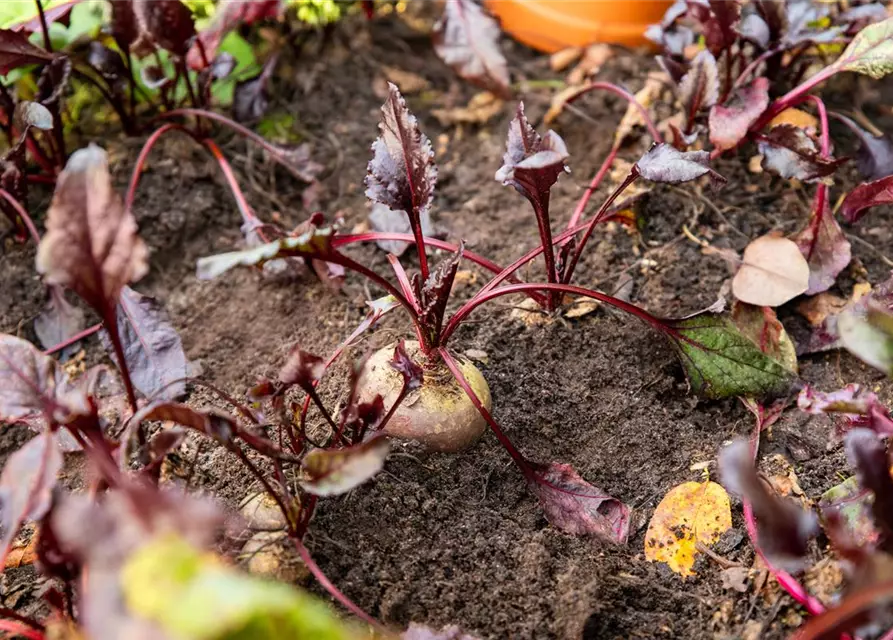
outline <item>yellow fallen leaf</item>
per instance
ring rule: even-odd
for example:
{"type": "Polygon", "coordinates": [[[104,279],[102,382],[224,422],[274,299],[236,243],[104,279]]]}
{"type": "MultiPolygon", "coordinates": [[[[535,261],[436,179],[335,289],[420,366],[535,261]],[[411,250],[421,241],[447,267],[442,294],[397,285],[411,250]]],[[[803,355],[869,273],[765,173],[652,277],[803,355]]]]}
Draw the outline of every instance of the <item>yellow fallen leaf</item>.
{"type": "Polygon", "coordinates": [[[730,501],[726,492],[719,484],[708,481],[703,483],[689,482],[678,485],[668,492],[658,506],[649,524],[645,540],[645,556],[650,561],[664,562],[675,572],[684,577],[691,576],[698,544],[708,546],[717,541],[721,534],[731,527],[730,501]]]}
{"type": "Polygon", "coordinates": [[[458,124],[482,124],[487,122],[502,111],[504,102],[492,93],[488,92],[481,92],[472,97],[467,106],[447,109],[433,109],[432,113],[442,125],[447,126],[458,124]]]}
{"type": "MultiPolygon", "coordinates": [[[[658,74],[648,77],[643,87],[635,94],[636,102],[648,110],[655,101],[661,94],[669,81],[665,74],[658,74]]],[[[636,104],[630,102],[622,119],[615,132],[614,146],[618,148],[637,125],[644,125],[644,119],[636,104]]]]}
{"type": "Polygon", "coordinates": [[[818,125],[817,119],[809,113],[795,108],[788,108],[773,118],[769,124],[769,128],[782,124],[789,124],[802,129],[817,129],[818,125]]]}
{"type": "Polygon", "coordinates": [[[561,71],[568,67],[579,59],[583,53],[583,49],[580,47],[570,47],[557,51],[550,56],[550,68],[554,71],[561,71]]]}

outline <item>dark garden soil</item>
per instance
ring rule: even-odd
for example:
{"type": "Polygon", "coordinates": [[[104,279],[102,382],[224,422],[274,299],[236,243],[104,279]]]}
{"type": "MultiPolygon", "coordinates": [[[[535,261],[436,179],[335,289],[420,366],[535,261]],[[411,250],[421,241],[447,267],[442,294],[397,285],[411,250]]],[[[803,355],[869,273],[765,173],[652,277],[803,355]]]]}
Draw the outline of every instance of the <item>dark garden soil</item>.
{"type": "MultiPolygon", "coordinates": [[[[589,481],[635,508],[629,543],[621,548],[567,535],[550,526],[519,472],[492,434],[461,455],[426,454],[409,445],[396,445],[383,473],[344,497],[323,500],[307,537],[308,548],[333,582],[369,613],[396,629],[413,621],[437,627],[453,623],[483,638],[630,638],[785,637],[800,620],[801,610],[753,571],[745,593],[723,588],[719,563],[702,553],[689,580],[643,558],[643,537],[652,512],[664,494],[680,482],[702,479],[724,441],[751,433],[752,417],[738,401],[706,402],[693,398],[670,346],[639,322],[602,308],[578,319],[531,324],[516,318],[503,298],[460,330],[453,347],[478,359],[494,397],[494,415],[523,453],[534,460],[570,462],[589,481]]],[[[367,209],[362,183],[376,127],[384,65],[419,74],[431,87],[407,99],[436,148],[439,178],[434,210],[437,225],[450,240],[466,239],[469,248],[504,265],[537,243],[535,218],[522,198],[494,180],[514,105],[510,103],[485,127],[443,127],[430,110],[465,104],[474,93],[434,57],[428,38],[386,19],[370,26],[348,23],[299,61],[281,70],[274,108],[295,114],[297,132],[314,146],[314,158],[326,166],[318,210],[343,216],[346,230],[365,223],[367,209]]],[[[206,283],[194,277],[196,258],[240,247],[239,215],[214,163],[186,138],[171,137],[152,155],[133,209],[151,251],[151,273],[135,287],[162,300],[191,358],[201,363],[201,379],[241,396],[259,376],[274,373],[293,344],[326,356],[364,317],[364,300],[380,295],[352,276],[340,293],[328,290],[310,275],[270,277],[244,269],[206,283]]],[[[731,182],[722,192],[697,192],[693,186],[656,188],[645,200],[640,235],[613,224],[599,230],[578,273],[581,284],[611,290],[624,272],[633,278],[632,300],[659,315],[679,316],[713,303],[730,273],[725,262],[684,235],[683,226],[716,248],[742,250],[749,240],[774,228],[793,232],[805,223],[811,190],[747,171],[748,153],[715,165],[731,182]]],[[[570,150],[572,171],[552,192],[555,225],[565,224],[586,183],[607,152],[625,105],[613,96],[592,93],[555,124],[570,150]]],[[[829,424],[789,409],[763,441],[762,454],[780,453],[792,463],[803,492],[813,500],[841,479],[847,465],[839,445],[829,445],[829,424]]],[[[260,217],[294,225],[306,218],[299,185],[237,139],[223,145],[260,217]]],[[[34,247],[5,242],[0,260],[0,330],[33,338],[31,322],[43,302],[33,267],[34,247]]],[[[855,260],[839,279],[837,294],[848,297],[855,281],[879,282],[891,269],[881,256],[893,253],[890,210],[879,210],[851,230],[855,260]]],[[[191,486],[234,506],[256,488],[234,459],[206,444],[198,450],[191,486]]],[[[850,382],[866,383],[890,401],[891,384],[846,354],[834,352],[800,359],[802,379],[826,391],[850,382]]],[[[636,90],[654,64],[648,57],[619,52],[600,74],[636,90]]],[[[119,189],[124,190],[141,140],[109,139],[107,133],[83,134],[110,149],[119,189]]],[[[750,567],[755,560],[736,503],[734,527],[713,550],[724,559],[750,567]]],[[[516,78],[551,79],[547,58],[505,41],[516,78]]],[[[34,572],[23,568],[4,575],[3,598],[7,606],[32,607],[34,572]]],[[[358,350],[379,347],[407,334],[408,324],[396,311],[358,350]]],[[[524,94],[530,118],[539,122],[549,104],[550,89],[524,94]]],[[[803,338],[808,327],[791,303],[779,313],[794,338],[803,338]]],[[[458,285],[454,305],[471,295],[485,276],[471,270],[458,285]]],[[[336,370],[323,394],[333,406],[342,396],[345,367],[336,370]]],[[[384,272],[386,254],[370,245],[351,251],[384,272]]],[[[870,96],[869,115],[890,114],[891,94],[870,96]]],[[[10,451],[26,437],[9,429],[0,442],[0,455],[10,451]]],[[[620,154],[632,162],[649,144],[644,137],[620,154]]],[[[32,208],[41,224],[49,194],[35,194],[32,208]]],[[[94,337],[85,348],[88,364],[105,357],[94,337]]],[[[189,401],[200,406],[215,401],[197,388],[189,401]]],[[[860,84],[841,87],[849,107],[860,84]]]]}

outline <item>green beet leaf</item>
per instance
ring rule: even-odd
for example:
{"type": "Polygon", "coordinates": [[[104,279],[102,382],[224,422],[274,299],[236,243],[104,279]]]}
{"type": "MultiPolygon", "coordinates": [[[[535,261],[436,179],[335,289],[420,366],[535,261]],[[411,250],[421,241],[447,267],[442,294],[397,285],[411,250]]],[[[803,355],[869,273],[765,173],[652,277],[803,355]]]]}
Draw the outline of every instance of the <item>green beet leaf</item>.
{"type": "Polygon", "coordinates": [[[677,351],[693,391],[702,397],[713,399],[735,396],[777,396],[788,392],[797,377],[792,371],[764,353],[749,339],[738,330],[729,318],[710,312],[704,312],[687,318],[667,322],[667,334],[677,351]]]}

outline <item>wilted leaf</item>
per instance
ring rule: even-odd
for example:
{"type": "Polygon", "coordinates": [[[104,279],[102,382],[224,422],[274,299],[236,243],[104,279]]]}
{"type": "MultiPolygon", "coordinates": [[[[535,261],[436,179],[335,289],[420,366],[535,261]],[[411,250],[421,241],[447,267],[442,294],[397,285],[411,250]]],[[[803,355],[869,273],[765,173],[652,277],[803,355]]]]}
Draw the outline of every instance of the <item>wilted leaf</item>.
{"type": "Polygon", "coordinates": [[[498,23],[492,18],[476,3],[471,0],[447,0],[442,17],[434,27],[433,38],[435,51],[440,58],[463,78],[504,98],[510,97],[510,78],[507,63],[498,46],[498,40],[501,33],[498,23]]]}
{"type": "Polygon", "coordinates": [[[306,455],[302,462],[302,469],[308,478],[300,481],[302,488],[312,494],[322,496],[330,496],[343,494],[365,482],[381,470],[389,451],[389,443],[387,437],[381,434],[365,442],[343,449],[315,449],[306,455]]]}
{"type": "MultiPolygon", "coordinates": [[[[164,308],[153,298],[141,294],[126,286],[122,289],[116,313],[119,336],[124,350],[125,362],[134,385],[145,397],[153,399],[173,399],[185,394],[185,383],[176,381],[189,376],[190,365],[183,350],[181,339],[171,324],[164,308]]],[[[114,358],[114,350],[107,333],[103,331],[101,338],[108,353],[114,358]]]]}
{"type": "Polygon", "coordinates": [[[562,71],[578,60],[583,53],[583,48],[576,46],[562,49],[551,54],[549,60],[551,70],[557,72],[562,71]]]}
{"type": "Polygon", "coordinates": [[[760,306],[779,306],[805,292],[808,288],[810,272],[808,264],[796,243],[786,238],[774,235],[765,235],[751,242],[744,251],[742,263],[732,282],[732,293],[741,301],[760,306]]]}
{"type": "Polygon", "coordinates": [[[40,243],[37,254],[37,268],[47,283],[61,285],[71,289],[102,315],[113,307],[125,285],[143,276],[147,270],[147,248],[137,234],[137,226],[133,215],[125,209],[122,200],[112,189],[106,152],[93,144],[72,154],[64,170],[59,176],[47,219],[47,232],[40,243]]]}
{"type": "Polygon", "coordinates": [[[573,535],[594,535],[604,540],[619,544],[625,543],[628,535],[630,512],[629,507],[584,480],[570,464],[550,463],[545,465],[532,465],[535,475],[529,482],[530,489],[538,498],[549,522],[557,528],[573,535]]]}
{"type": "Polygon", "coordinates": [[[26,65],[44,63],[52,61],[56,56],[30,43],[26,35],[12,30],[2,29],[0,33],[0,75],[4,76],[12,70],[26,65]]]}
{"type": "MultiPolygon", "coordinates": [[[[629,135],[635,127],[645,124],[642,113],[635,104],[630,103],[615,132],[614,141],[614,148],[619,147],[629,135]]],[[[649,75],[642,89],[635,94],[636,102],[647,110],[661,95],[668,79],[664,76],[656,77],[649,75]]],[[[545,119],[548,123],[548,113],[545,119]]]]}
{"type": "Polygon", "coordinates": [[[760,307],[736,301],[732,309],[731,317],[733,322],[741,332],[759,347],[761,351],[794,373],[798,372],[798,365],[795,347],[773,309],[767,306],[760,307]]]}
{"type": "Polygon", "coordinates": [[[889,375],[893,374],[893,312],[877,304],[869,304],[865,313],[853,308],[847,309],[838,316],[837,328],[842,346],[868,364],[889,375]]]}
{"type": "Polygon", "coordinates": [[[709,153],[705,151],[696,151],[682,152],[668,144],[660,143],[654,145],[636,164],[639,173],[643,178],[656,182],[675,184],[693,180],[708,174],[713,182],[725,183],[725,179],[708,166],[709,158],[709,153]]]}
{"type": "Polygon", "coordinates": [[[857,478],[853,476],[828,490],[820,497],[819,506],[824,512],[835,512],[839,515],[846,530],[855,544],[867,548],[876,544],[879,535],[872,518],[869,494],[861,489],[857,478]]]}
{"type": "Polygon", "coordinates": [[[75,336],[85,328],[85,314],[81,309],[70,304],[65,298],[64,290],[57,286],[49,286],[48,291],[48,301],[44,308],[34,321],[34,329],[38,339],[45,349],[49,349],[75,336]]]}
{"type": "MultiPolygon", "coordinates": [[[[395,85],[389,84],[390,95],[382,107],[382,115],[379,127],[381,134],[372,145],[373,157],[369,164],[365,181],[367,197],[392,209],[406,212],[417,240],[422,236],[421,217],[430,207],[437,178],[437,171],[434,161],[434,155],[429,139],[421,132],[416,119],[409,111],[401,94],[395,85]]],[[[453,0],[447,6],[457,1],[453,0]]]]}
{"type": "Polygon", "coordinates": [[[602,43],[596,43],[588,46],[584,51],[582,57],[579,62],[571,72],[567,75],[567,85],[579,85],[595,75],[608,60],[613,56],[614,50],[610,45],[602,43]]]}
{"type": "Polygon", "coordinates": [[[768,94],[769,84],[768,79],[760,77],[754,80],[751,84],[736,90],[725,105],[714,105],[711,109],[709,116],[709,122],[710,140],[718,150],[723,151],[734,148],[746,135],[749,129],[763,113],[768,106],[769,98],[768,94]]]}
{"type": "Polygon", "coordinates": [[[563,140],[553,131],[548,131],[542,139],[530,124],[525,114],[523,102],[519,102],[516,114],[510,125],[506,143],[506,151],[503,157],[503,164],[497,172],[495,177],[497,181],[513,187],[537,206],[542,206],[544,199],[561,174],[569,171],[565,163],[569,154],[563,140]]]}
{"type": "Polygon", "coordinates": [[[893,204],[893,175],[870,182],[863,183],[854,188],[845,198],[840,208],[841,214],[848,223],[858,222],[867,210],[871,207],[888,204],[893,204]]]}
{"type": "Polygon", "coordinates": [[[55,58],[43,67],[37,81],[37,90],[36,100],[44,105],[58,105],[59,101],[69,84],[72,67],[71,59],[67,56],[62,55],[55,58]]]}
{"type": "Polygon", "coordinates": [[[695,575],[692,570],[698,550],[697,545],[711,546],[732,525],[729,497],[721,486],[713,482],[708,481],[703,483],[687,482],[676,486],[667,493],[658,505],[649,524],[645,537],[645,557],[650,561],[666,562],[670,569],[684,577],[695,575]]]}
{"type": "Polygon", "coordinates": [[[836,159],[822,157],[818,146],[814,140],[799,127],[785,124],[774,127],[766,134],[757,137],[758,150],[763,155],[762,168],[784,178],[792,178],[808,182],[814,182],[831,175],[848,159],[844,158],[836,159]]]}
{"type": "Polygon", "coordinates": [[[235,119],[240,122],[254,122],[263,117],[267,110],[269,105],[268,85],[270,77],[278,60],[278,56],[273,55],[265,64],[262,70],[257,75],[237,82],[234,89],[232,108],[235,119]]]}
{"type": "Polygon", "coordinates": [[[707,50],[702,50],[693,60],[689,69],[678,85],[678,98],[686,118],[686,122],[690,125],[701,109],[712,107],[717,101],[719,97],[719,82],[716,61],[713,55],[707,50]]]}
{"type": "Polygon", "coordinates": [[[796,378],[795,374],[781,364],[765,354],[736,328],[730,319],[710,311],[706,311],[684,319],[667,321],[667,325],[674,333],[665,333],[676,349],[693,391],[699,395],[712,399],[734,396],[778,396],[787,392],[796,378]]]}
{"type": "Polygon", "coordinates": [[[841,418],[844,422],[844,430],[859,427],[868,428],[880,434],[893,435],[893,423],[886,408],[880,402],[876,394],[867,390],[859,384],[850,384],[837,391],[826,393],[816,391],[807,385],[798,395],[798,409],[811,415],[828,414],[841,418]]]}
{"type": "MultiPolygon", "coordinates": [[[[378,202],[373,202],[368,218],[371,228],[375,231],[394,233],[412,233],[411,225],[407,214],[403,211],[394,210],[378,202]]],[[[411,243],[388,240],[377,240],[376,245],[383,250],[396,256],[401,256],[411,243]]],[[[430,237],[434,232],[434,227],[428,209],[422,212],[420,219],[423,236],[430,237]]]]}
{"type": "Polygon", "coordinates": [[[804,130],[808,132],[816,132],[819,127],[819,123],[816,117],[809,113],[800,109],[794,108],[788,108],[777,115],[769,122],[768,127],[771,129],[781,125],[790,125],[804,130]]]}
{"type": "Polygon", "coordinates": [[[805,299],[797,304],[796,310],[808,321],[811,326],[816,327],[821,325],[831,316],[835,316],[841,312],[847,305],[847,300],[828,292],[824,292],[805,299]]]}
{"type": "Polygon", "coordinates": [[[489,91],[485,91],[476,94],[470,99],[467,105],[446,109],[432,109],[431,113],[442,125],[447,126],[458,124],[485,124],[491,120],[503,110],[504,101],[489,91]]]}
{"type": "Polygon", "coordinates": [[[859,140],[860,145],[856,155],[857,168],[862,176],[868,180],[876,180],[893,174],[893,141],[888,135],[874,136],[864,130],[849,118],[835,112],[834,116],[848,127],[859,140]]]}
{"type": "Polygon", "coordinates": [[[322,258],[330,252],[332,230],[328,228],[314,228],[298,237],[286,237],[248,249],[200,258],[197,263],[197,277],[202,280],[210,280],[237,266],[258,266],[270,261],[289,256],[299,256],[314,259],[322,258]]]}
{"type": "MultiPolygon", "coordinates": [[[[851,262],[851,246],[831,211],[826,194],[819,202],[820,212],[814,211],[806,228],[795,237],[795,241],[808,263],[809,271],[809,285],[805,293],[811,295],[825,291],[835,283],[838,274],[851,262]]],[[[825,189],[825,185],[820,185],[819,189],[825,189]]]]}
{"type": "Polygon", "coordinates": [[[160,535],[133,553],[122,567],[119,578],[126,607],[131,614],[151,622],[168,637],[213,640],[248,638],[260,640],[290,640],[301,638],[320,640],[352,640],[360,635],[342,621],[322,602],[287,585],[242,574],[220,558],[198,550],[176,535],[160,535]]]}
{"type": "Polygon", "coordinates": [[[869,76],[876,80],[882,78],[893,70],[893,18],[887,19],[867,26],[858,33],[834,65],[841,70],[855,72],[869,76]]]}
{"type": "Polygon", "coordinates": [[[44,516],[50,505],[57,476],[63,464],[63,456],[52,432],[45,431],[9,456],[0,476],[0,524],[3,532],[0,544],[0,567],[5,566],[5,561],[11,544],[23,522],[27,519],[37,520],[44,516]]]}
{"type": "Polygon", "coordinates": [[[751,505],[756,523],[758,535],[757,543],[769,561],[782,570],[796,572],[805,567],[808,540],[818,532],[818,521],[813,513],[802,509],[789,499],[782,498],[769,489],[756,473],[749,443],[744,440],[738,440],[723,449],[720,455],[719,464],[722,481],[727,490],[740,496],[751,505]]]}

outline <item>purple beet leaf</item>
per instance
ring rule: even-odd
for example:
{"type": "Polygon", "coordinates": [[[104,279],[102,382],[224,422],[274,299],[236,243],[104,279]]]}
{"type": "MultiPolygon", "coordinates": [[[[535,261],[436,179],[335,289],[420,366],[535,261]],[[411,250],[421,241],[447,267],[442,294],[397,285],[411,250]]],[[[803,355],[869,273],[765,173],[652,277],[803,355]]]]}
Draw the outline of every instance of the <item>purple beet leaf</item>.
{"type": "Polygon", "coordinates": [[[575,535],[593,535],[607,541],[619,544],[625,543],[629,533],[630,508],[626,505],[584,480],[570,464],[552,463],[544,465],[531,463],[534,476],[529,480],[530,489],[538,498],[550,523],[562,531],[575,535]]]}
{"type": "Polygon", "coordinates": [[[863,183],[853,189],[846,197],[841,205],[840,212],[846,222],[853,223],[859,221],[868,209],[875,206],[893,204],[893,175],[869,182],[863,183]]]}
{"type": "Polygon", "coordinates": [[[52,61],[56,57],[45,50],[30,43],[26,35],[22,33],[6,29],[0,29],[0,75],[5,75],[17,68],[27,65],[45,63],[52,61]]]}
{"type": "Polygon", "coordinates": [[[749,129],[767,108],[769,101],[768,91],[769,83],[767,79],[762,77],[756,79],[750,84],[736,90],[726,104],[713,106],[709,115],[709,124],[710,140],[718,150],[723,151],[736,147],[742,139],[746,136],[749,129]]]}
{"type": "Polygon", "coordinates": [[[373,157],[368,166],[368,172],[365,180],[367,197],[394,210],[406,212],[415,238],[423,277],[427,278],[428,270],[423,241],[422,216],[430,208],[437,179],[437,173],[430,141],[421,131],[415,117],[410,112],[397,86],[389,82],[389,95],[381,110],[380,135],[372,145],[373,157]]]}
{"type": "Polygon", "coordinates": [[[59,369],[55,360],[39,351],[31,343],[7,334],[0,334],[0,388],[4,389],[0,397],[0,420],[10,422],[42,415],[63,422],[71,412],[79,413],[84,407],[84,398],[71,388],[64,372],[59,369]]]}
{"type": "MultiPolygon", "coordinates": [[[[830,209],[826,192],[816,197],[817,205],[807,225],[794,239],[809,264],[809,285],[805,295],[811,295],[828,290],[834,284],[839,273],[851,262],[851,246],[830,209]]],[[[826,187],[820,184],[819,189],[826,191],[826,187]]]]}
{"type": "MultiPolygon", "coordinates": [[[[165,310],[155,299],[137,292],[126,286],[122,289],[116,315],[118,330],[124,351],[124,358],[134,386],[146,397],[152,399],[173,399],[185,394],[185,384],[182,380],[190,375],[191,367],[183,350],[181,339],[171,324],[165,310]]],[[[115,358],[114,350],[107,333],[103,332],[100,337],[111,357],[115,358]]]]}
{"type": "Polygon", "coordinates": [[[762,165],[763,169],[781,177],[809,182],[816,182],[833,174],[842,163],[847,162],[847,158],[836,159],[823,157],[817,143],[801,128],[793,125],[784,124],[773,127],[767,134],[760,135],[757,139],[758,149],[763,156],[762,165]]]}
{"type": "Polygon", "coordinates": [[[818,520],[812,512],[805,511],[790,500],[782,498],[772,491],[760,478],[753,466],[753,459],[749,443],[744,440],[738,440],[721,451],[719,465],[722,482],[726,489],[750,503],[756,521],[759,547],[771,563],[785,571],[796,572],[804,568],[807,558],[808,542],[818,531],[818,520]]]}
{"type": "Polygon", "coordinates": [[[833,113],[835,117],[846,125],[858,139],[860,144],[855,157],[857,167],[861,175],[867,180],[874,181],[893,174],[893,140],[887,135],[875,136],[864,130],[849,118],[838,113],[833,113]]]}
{"type": "Polygon", "coordinates": [[[650,181],[674,184],[691,181],[705,175],[709,176],[714,183],[724,183],[725,179],[708,166],[710,152],[702,151],[693,151],[683,152],[678,150],[671,145],[660,143],[653,146],[636,164],[639,175],[650,181]]]}
{"type": "Polygon", "coordinates": [[[808,385],[802,389],[798,397],[798,409],[811,415],[828,414],[834,417],[839,431],[844,432],[854,428],[868,428],[882,435],[893,435],[893,423],[888,410],[879,400],[876,394],[857,384],[850,384],[836,391],[825,393],[816,391],[808,385]]]}
{"type": "Polygon", "coordinates": [[[59,177],[47,219],[47,232],[37,249],[37,268],[48,284],[58,284],[73,290],[103,317],[115,306],[122,287],[141,277],[147,272],[147,248],[137,234],[137,226],[133,215],[124,208],[123,201],[112,188],[106,152],[94,144],[73,154],[59,177]]]}
{"type": "Polygon", "coordinates": [[[44,308],[34,321],[34,329],[38,339],[44,348],[48,349],[73,337],[85,328],[85,315],[83,311],[66,300],[64,289],[58,286],[47,286],[48,299],[44,308]]]}
{"type": "Polygon", "coordinates": [[[880,547],[888,551],[893,547],[893,479],[890,474],[890,463],[885,444],[874,431],[866,429],[854,429],[847,435],[845,440],[847,455],[850,463],[855,469],[859,484],[873,493],[872,511],[875,523],[881,535],[880,547]]]}
{"type": "MultiPolygon", "coordinates": [[[[737,42],[739,37],[738,28],[741,16],[741,0],[709,0],[710,13],[708,19],[702,22],[706,46],[715,56],[719,56],[722,52],[730,50],[737,42]]],[[[692,3],[693,7],[702,6],[697,3],[692,3]]]]}
{"type": "Polygon", "coordinates": [[[46,513],[50,505],[57,477],[63,463],[63,455],[51,431],[45,431],[14,452],[7,460],[0,478],[0,525],[2,525],[2,540],[0,540],[0,561],[4,566],[11,544],[23,522],[27,519],[38,520],[46,513]]]}
{"type": "Polygon", "coordinates": [[[492,18],[473,0],[446,0],[443,15],[434,27],[433,37],[435,52],[444,62],[455,70],[458,75],[472,83],[504,98],[511,97],[510,78],[507,63],[499,48],[498,41],[501,33],[498,23],[492,18]]]}
{"type": "Polygon", "coordinates": [[[686,131],[690,131],[696,117],[701,110],[709,108],[716,104],[719,97],[720,86],[716,60],[709,50],[703,50],[694,58],[688,71],[679,83],[677,92],[686,120],[686,131]]]}

